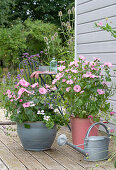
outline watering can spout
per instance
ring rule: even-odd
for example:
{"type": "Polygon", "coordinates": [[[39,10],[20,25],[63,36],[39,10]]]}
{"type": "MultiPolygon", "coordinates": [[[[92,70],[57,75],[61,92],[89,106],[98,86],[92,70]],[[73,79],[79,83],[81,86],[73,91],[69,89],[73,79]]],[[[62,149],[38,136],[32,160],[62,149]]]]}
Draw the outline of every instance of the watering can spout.
{"type": "Polygon", "coordinates": [[[62,134],[58,137],[58,138],[57,142],[59,146],[62,146],[66,144],[70,146],[75,149],[81,153],[85,156],[87,157],[87,153],[82,149],[78,147],[77,146],[72,144],[67,141],[67,139],[66,135],[62,134]]]}

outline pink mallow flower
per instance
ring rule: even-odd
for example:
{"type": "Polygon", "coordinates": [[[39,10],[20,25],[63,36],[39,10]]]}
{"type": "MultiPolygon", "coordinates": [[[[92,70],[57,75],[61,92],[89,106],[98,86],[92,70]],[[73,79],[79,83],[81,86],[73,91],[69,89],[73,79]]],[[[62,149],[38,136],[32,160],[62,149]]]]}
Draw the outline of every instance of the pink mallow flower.
{"type": "Polygon", "coordinates": [[[74,88],[73,88],[75,92],[80,92],[81,91],[81,87],[79,85],[75,85],[74,88]]]}
{"type": "Polygon", "coordinates": [[[111,116],[115,114],[115,112],[110,112],[110,114],[111,116]]]}
{"type": "Polygon", "coordinates": [[[41,88],[39,88],[39,93],[42,94],[46,94],[47,92],[47,90],[43,87],[41,88]]]}
{"type": "Polygon", "coordinates": [[[66,90],[68,93],[70,91],[71,87],[67,87],[66,90]]]}
{"type": "Polygon", "coordinates": [[[23,86],[23,87],[27,87],[31,84],[29,83],[25,80],[23,79],[25,78],[21,79],[17,85],[15,86],[19,86],[19,84],[23,86]]]}
{"type": "Polygon", "coordinates": [[[87,59],[83,56],[79,56],[79,59],[83,60],[87,59]]]}
{"type": "Polygon", "coordinates": [[[24,88],[20,88],[18,92],[18,100],[24,92],[27,92],[29,94],[33,94],[33,93],[29,91],[24,88]]]}
{"type": "Polygon", "coordinates": [[[103,26],[103,24],[104,23],[101,22],[97,23],[97,26],[103,26]]]}
{"type": "Polygon", "coordinates": [[[26,102],[28,103],[23,103],[23,107],[26,108],[30,106],[30,102],[26,102]]]}
{"type": "Polygon", "coordinates": [[[8,89],[6,93],[9,95],[11,94],[11,91],[9,90],[8,89]]]}
{"type": "Polygon", "coordinates": [[[91,115],[89,115],[88,118],[93,119],[93,116],[91,115]]]}
{"type": "Polygon", "coordinates": [[[98,94],[100,95],[104,94],[104,91],[101,89],[97,89],[98,94]]]}
{"type": "Polygon", "coordinates": [[[61,66],[57,68],[59,71],[63,71],[65,68],[65,66],[61,66]]]}
{"type": "Polygon", "coordinates": [[[39,86],[38,82],[33,84],[32,83],[31,87],[34,88],[37,86],[38,87],[39,86]]]}
{"type": "Polygon", "coordinates": [[[94,61],[100,61],[100,59],[96,57],[94,57],[94,61]]]}
{"type": "Polygon", "coordinates": [[[103,66],[105,66],[112,67],[112,63],[108,62],[105,62],[103,66]]]}
{"type": "Polygon", "coordinates": [[[66,80],[67,79],[62,79],[62,82],[65,82],[66,80]]]}
{"type": "Polygon", "coordinates": [[[24,100],[20,99],[19,102],[22,102],[24,100]]]}
{"type": "Polygon", "coordinates": [[[69,84],[73,84],[73,80],[69,79],[71,80],[67,80],[66,83],[69,84]]]}

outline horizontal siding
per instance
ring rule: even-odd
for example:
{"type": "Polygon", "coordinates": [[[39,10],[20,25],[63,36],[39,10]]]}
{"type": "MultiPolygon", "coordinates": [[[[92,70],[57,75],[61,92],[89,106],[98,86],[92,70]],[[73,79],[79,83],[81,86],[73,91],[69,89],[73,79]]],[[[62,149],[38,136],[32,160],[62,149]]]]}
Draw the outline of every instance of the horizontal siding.
{"type": "Polygon", "coordinates": [[[77,0],[77,4],[80,5],[84,3],[86,3],[90,1],[94,1],[92,0],[77,0]]]}
{"type": "Polygon", "coordinates": [[[103,18],[109,17],[116,16],[116,5],[112,5],[114,6],[111,6],[97,10],[86,13],[79,15],[78,16],[77,24],[87,23],[88,22],[95,21],[101,19],[105,19],[103,18]]]}
{"type": "Polygon", "coordinates": [[[84,55],[87,59],[88,60],[90,61],[94,59],[92,58],[95,57],[100,58],[100,60],[102,63],[107,62],[112,62],[112,64],[116,64],[116,53],[104,53],[94,54],[90,54],[78,53],[78,55],[84,55]]]}
{"type": "MultiPolygon", "coordinates": [[[[78,34],[83,34],[87,33],[92,32],[100,31],[100,29],[96,27],[94,23],[95,23],[95,21],[92,21],[92,22],[80,24],[78,24],[78,34]]],[[[116,16],[114,16],[108,19],[108,23],[111,24],[110,22],[112,22],[112,28],[116,28],[116,16]]],[[[96,22],[99,22],[99,21],[103,22],[103,26],[104,25],[106,24],[106,20],[104,19],[100,19],[98,20],[97,18],[96,22]]]]}
{"type": "Polygon", "coordinates": [[[91,32],[86,34],[82,34],[78,35],[78,44],[86,43],[97,42],[107,41],[114,40],[116,41],[116,39],[112,36],[110,35],[112,34],[104,31],[99,31],[97,32],[91,32]]]}
{"type": "Polygon", "coordinates": [[[80,5],[78,5],[77,9],[77,13],[78,15],[83,13],[87,13],[87,12],[96,10],[102,8],[107,7],[113,5],[115,5],[116,4],[116,0],[106,0],[104,4],[104,1],[102,0],[93,0],[91,1],[87,2],[89,3],[84,3],[80,5]]]}
{"type": "Polygon", "coordinates": [[[79,43],[77,47],[78,53],[86,53],[84,54],[88,53],[90,54],[94,53],[92,54],[97,53],[103,53],[101,52],[105,53],[116,52],[116,41],[113,41],[109,42],[102,42],[98,43],[94,42],[96,43],[81,44],[79,46],[79,43]]]}

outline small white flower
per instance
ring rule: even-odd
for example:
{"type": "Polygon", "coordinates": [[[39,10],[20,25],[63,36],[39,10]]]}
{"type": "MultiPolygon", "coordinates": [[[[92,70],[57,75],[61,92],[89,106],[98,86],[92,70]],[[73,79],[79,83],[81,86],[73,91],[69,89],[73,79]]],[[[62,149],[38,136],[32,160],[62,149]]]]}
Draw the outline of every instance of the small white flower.
{"type": "Polygon", "coordinates": [[[37,114],[40,114],[40,110],[38,110],[37,114]]]}
{"type": "Polygon", "coordinates": [[[51,116],[44,116],[44,120],[48,121],[50,117],[51,116]]]}
{"type": "Polygon", "coordinates": [[[44,113],[44,110],[41,110],[41,113],[44,113]]]}

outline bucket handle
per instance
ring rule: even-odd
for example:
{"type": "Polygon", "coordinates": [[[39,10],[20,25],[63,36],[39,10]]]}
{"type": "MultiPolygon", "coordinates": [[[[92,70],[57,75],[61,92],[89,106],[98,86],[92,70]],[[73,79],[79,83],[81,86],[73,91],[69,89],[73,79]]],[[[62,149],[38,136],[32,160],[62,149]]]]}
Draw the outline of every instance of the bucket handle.
{"type": "Polygon", "coordinates": [[[89,128],[86,134],[85,138],[88,138],[89,136],[89,134],[92,128],[97,125],[102,125],[105,129],[107,133],[108,137],[110,137],[110,135],[108,129],[103,123],[99,122],[92,124],[89,128]]]}

